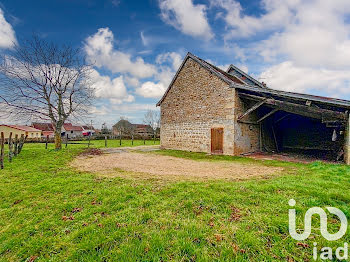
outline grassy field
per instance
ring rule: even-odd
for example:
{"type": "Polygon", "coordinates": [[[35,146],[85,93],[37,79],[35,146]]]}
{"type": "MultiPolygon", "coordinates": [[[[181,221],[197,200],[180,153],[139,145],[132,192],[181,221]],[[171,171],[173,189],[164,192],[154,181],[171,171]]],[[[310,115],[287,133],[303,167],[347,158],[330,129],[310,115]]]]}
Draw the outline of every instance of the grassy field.
{"type": "MultiPolygon", "coordinates": [[[[73,144],[59,152],[44,149],[44,144],[26,144],[21,154],[11,163],[5,162],[5,170],[0,170],[0,261],[200,261],[306,261],[312,259],[313,242],[317,242],[319,250],[323,245],[335,248],[350,240],[349,233],[339,241],[328,242],[322,238],[316,223],[310,240],[299,243],[290,237],[288,231],[288,200],[293,198],[297,201],[298,228],[303,228],[303,215],[310,206],[333,206],[339,208],[350,218],[350,168],[345,166],[316,163],[308,165],[266,161],[262,165],[283,166],[289,171],[284,175],[269,179],[239,182],[221,181],[191,182],[163,182],[148,180],[135,180],[120,178],[101,178],[93,174],[75,171],[67,165],[85,146],[73,144]]],[[[170,155],[200,161],[237,161],[245,163],[256,162],[250,159],[221,156],[208,156],[204,154],[173,151],[161,151],[156,154],[170,155]]],[[[337,231],[338,223],[333,217],[328,225],[330,231],[337,231]]],[[[104,144],[93,141],[94,146],[103,148],[104,144]]]]}
{"type": "MultiPolygon", "coordinates": [[[[122,140],[120,146],[120,140],[118,139],[109,139],[111,140],[107,140],[107,147],[110,148],[121,147],[119,146],[126,147],[136,146],[151,145],[160,145],[159,140],[154,141],[152,140],[134,140],[133,142],[130,140],[122,140]]],[[[104,148],[105,146],[105,140],[91,140],[91,146],[97,148],[104,148]]],[[[88,142],[87,140],[85,141],[71,141],[74,143],[83,143],[86,147],[88,142]]],[[[68,146],[71,146],[69,143],[68,146]]]]}

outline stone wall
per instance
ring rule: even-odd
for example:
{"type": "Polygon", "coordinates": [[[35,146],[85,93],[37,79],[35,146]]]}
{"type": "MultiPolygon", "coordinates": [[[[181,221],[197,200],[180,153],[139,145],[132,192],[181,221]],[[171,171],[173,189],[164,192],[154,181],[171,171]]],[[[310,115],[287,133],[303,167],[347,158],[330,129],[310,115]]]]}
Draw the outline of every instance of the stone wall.
{"type": "MultiPolygon", "coordinates": [[[[254,105],[254,102],[248,102],[241,100],[236,92],[235,97],[235,120],[236,118],[235,127],[235,141],[234,154],[239,155],[243,153],[254,152],[260,150],[260,126],[256,125],[248,124],[237,122],[237,118],[243,114],[251,107],[254,105]]],[[[242,120],[249,122],[255,122],[258,118],[257,114],[257,110],[248,115],[242,120]]]]}
{"type": "MultiPolygon", "coordinates": [[[[172,87],[163,101],[161,105],[161,133],[160,135],[162,148],[211,153],[211,128],[224,128],[224,144],[223,153],[229,155],[237,155],[259,149],[259,127],[237,123],[237,117],[245,111],[248,107],[238,97],[234,88],[230,88],[228,84],[193,60],[190,57],[186,62],[183,68],[174,82],[172,87]]],[[[254,114],[246,118],[248,120],[255,117],[254,114]]]]}
{"type": "Polygon", "coordinates": [[[204,152],[210,153],[211,147],[211,128],[220,127],[224,127],[224,154],[234,154],[234,96],[235,90],[230,88],[228,84],[193,60],[189,58],[173,84],[169,92],[161,104],[161,146],[164,148],[204,152]]]}

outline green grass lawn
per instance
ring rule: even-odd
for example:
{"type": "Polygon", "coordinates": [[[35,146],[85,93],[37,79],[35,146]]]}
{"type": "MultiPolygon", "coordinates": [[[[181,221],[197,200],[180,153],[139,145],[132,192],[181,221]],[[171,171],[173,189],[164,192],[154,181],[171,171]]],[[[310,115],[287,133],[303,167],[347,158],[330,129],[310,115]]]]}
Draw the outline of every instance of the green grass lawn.
{"type": "MultiPolygon", "coordinates": [[[[287,168],[286,174],[272,179],[253,180],[241,182],[227,181],[177,182],[165,182],[116,178],[102,178],[90,173],[77,172],[67,165],[86,145],[71,145],[61,151],[45,150],[45,144],[26,144],[21,154],[11,163],[5,162],[5,170],[0,170],[0,261],[27,261],[37,257],[36,261],[236,261],[304,261],[312,259],[313,242],[318,242],[318,249],[326,245],[335,248],[350,240],[349,233],[339,241],[329,242],[323,239],[316,222],[311,238],[301,244],[290,238],[288,231],[288,200],[293,198],[297,201],[298,228],[303,228],[303,216],[307,209],[314,206],[333,206],[341,209],[350,219],[350,170],[348,166],[314,163],[309,165],[285,163],[273,161],[259,162],[265,165],[280,166],[287,168]]],[[[247,159],[222,156],[208,156],[204,154],[173,151],[160,151],[155,154],[171,155],[201,161],[236,161],[250,163],[256,161],[247,159]]],[[[336,220],[330,218],[329,231],[336,231],[338,224],[336,220]]],[[[104,147],[104,141],[93,141],[95,147],[104,147]]]]}
{"type": "MultiPolygon", "coordinates": [[[[122,140],[120,146],[120,140],[118,139],[110,139],[108,140],[107,141],[107,147],[110,148],[121,147],[119,146],[126,147],[136,146],[151,145],[158,145],[160,144],[159,140],[154,141],[152,140],[134,140],[133,142],[130,140],[122,140]]],[[[105,140],[91,140],[91,146],[97,148],[105,148],[105,140]]],[[[88,142],[89,141],[86,140],[82,141],[71,141],[74,143],[81,143],[85,145],[87,147],[88,142]]],[[[63,141],[63,147],[65,147],[65,141],[63,141]]],[[[68,146],[72,146],[69,143],[68,146]]]]}

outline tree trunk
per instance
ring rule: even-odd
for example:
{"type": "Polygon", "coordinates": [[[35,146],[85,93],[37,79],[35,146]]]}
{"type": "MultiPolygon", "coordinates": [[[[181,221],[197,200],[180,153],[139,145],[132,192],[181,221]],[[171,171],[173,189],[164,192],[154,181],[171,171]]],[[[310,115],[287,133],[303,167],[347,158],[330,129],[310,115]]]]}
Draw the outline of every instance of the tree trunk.
{"type": "Polygon", "coordinates": [[[61,150],[62,148],[62,142],[61,133],[61,129],[57,129],[56,127],[55,134],[55,149],[57,150],[61,150]]]}

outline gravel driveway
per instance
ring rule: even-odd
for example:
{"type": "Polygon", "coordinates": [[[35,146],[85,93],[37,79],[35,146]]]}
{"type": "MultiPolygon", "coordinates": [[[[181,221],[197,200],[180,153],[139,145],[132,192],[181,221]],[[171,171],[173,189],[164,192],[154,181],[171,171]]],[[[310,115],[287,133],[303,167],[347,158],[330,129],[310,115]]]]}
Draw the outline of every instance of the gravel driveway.
{"type": "Polygon", "coordinates": [[[269,167],[257,164],[248,164],[230,161],[198,161],[148,153],[139,153],[123,148],[124,149],[109,150],[110,153],[97,156],[82,156],[78,157],[72,162],[72,166],[79,170],[84,171],[99,173],[104,176],[124,176],[150,179],[183,180],[196,180],[221,179],[236,180],[247,179],[255,177],[265,177],[280,174],[284,168],[274,167],[269,167]]]}

